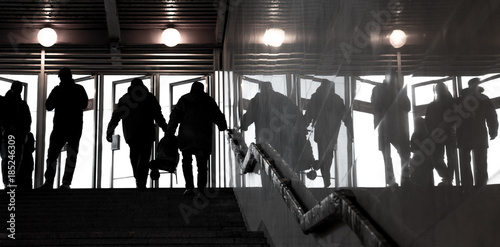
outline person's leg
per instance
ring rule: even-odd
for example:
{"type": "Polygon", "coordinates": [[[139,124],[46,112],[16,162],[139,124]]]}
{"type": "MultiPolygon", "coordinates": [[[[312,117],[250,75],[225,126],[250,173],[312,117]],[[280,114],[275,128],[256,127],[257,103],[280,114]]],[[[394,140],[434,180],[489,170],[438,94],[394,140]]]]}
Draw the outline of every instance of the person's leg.
{"type": "Polygon", "coordinates": [[[443,183],[448,183],[449,181],[449,170],[445,162],[444,161],[444,151],[445,149],[444,144],[437,143],[436,142],[434,151],[432,154],[432,159],[434,167],[442,179],[443,183]]]}
{"type": "Polygon", "coordinates": [[[447,178],[450,184],[453,182],[454,178],[455,171],[457,170],[458,164],[457,150],[457,146],[455,138],[448,138],[446,145],[447,166],[448,170],[447,178]]]}
{"type": "Polygon", "coordinates": [[[471,163],[471,149],[463,148],[462,147],[459,151],[460,163],[461,184],[463,186],[472,186],[473,182],[471,166],[470,161],[471,163]]]}
{"type": "Polygon", "coordinates": [[[479,148],[473,150],[474,164],[474,169],[475,185],[478,186],[483,186],[487,185],[488,178],[487,165],[487,148],[479,148]]]}
{"type": "Polygon", "coordinates": [[[331,142],[332,140],[324,142],[319,140],[318,144],[318,152],[320,167],[324,183],[324,187],[326,188],[330,186],[331,184],[331,169],[333,158],[334,146],[335,144],[331,142]]]}
{"type": "Polygon", "coordinates": [[[396,184],[395,178],[394,176],[393,165],[391,155],[391,148],[390,144],[385,144],[383,147],[382,151],[383,159],[384,159],[385,171],[386,185],[392,185],[396,184]]]}
{"type": "Polygon", "coordinates": [[[151,156],[151,152],[152,142],[145,141],[147,142],[145,142],[140,143],[143,145],[139,145],[139,154],[137,162],[136,173],[136,179],[137,187],[140,188],[146,188],[147,179],[149,168],[149,163],[151,156]]]}
{"type": "Polygon", "coordinates": [[[47,167],[45,173],[45,180],[44,187],[51,188],[53,187],[54,179],[56,171],[57,161],[59,155],[63,147],[66,143],[64,133],[54,128],[50,137],[50,141],[48,151],[46,163],[47,163],[47,167]]]}
{"type": "Polygon", "coordinates": [[[186,184],[186,189],[193,189],[194,187],[193,175],[192,170],[192,156],[193,154],[191,150],[185,150],[183,151],[182,152],[182,167],[185,180],[186,184]]]}
{"type": "Polygon", "coordinates": [[[63,177],[63,185],[70,186],[73,178],[74,172],[76,165],[79,148],[80,140],[82,133],[82,128],[76,128],[72,130],[71,129],[71,133],[67,133],[68,135],[67,155],[64,174],[63,177]]]}
{"type": "Polygon", "coordinates": [[[208,160],[210,155],[210,151],[209,150],[197,149],[194,153],[197,162],[198,172],[197,179],[198,177],[197,186],[198,188],[202,193],[207,185],[208,171],[208,160]]]}

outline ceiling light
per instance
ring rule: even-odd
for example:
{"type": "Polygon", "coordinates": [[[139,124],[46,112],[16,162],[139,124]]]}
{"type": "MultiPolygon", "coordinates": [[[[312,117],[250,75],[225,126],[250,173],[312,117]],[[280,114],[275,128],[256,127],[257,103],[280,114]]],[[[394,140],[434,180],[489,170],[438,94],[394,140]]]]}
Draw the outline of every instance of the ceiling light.
{"type": "Polygon", "coordinates": [[[164,31],[162,35],[162,41],[165,45],[169,47],[173,47],[177,45],[180,41],[181,37],[179,32],[174,28],[169,28],[165,30],[164,31]]]}
{"type": "Polygon", "coordinates": [[[50,47],[56,43],[57,39],[57,33],[51,28],[43,28],[38,32],[38,36],[37,37],[40,44],[45,47],[50,47]]]}
{"type": "Polygon", "coordinates": [[[405,44],[407,40],[407,35],[401,30],[394,30],[391,34],[389,38],[391,45],[395,48],[399,48],[405,45],[405,44]]]}
{"type": "Polygon", "coordinates": [[[277,28],[269,28],[271,29],[267,29],[264,35],[263,39],[263,43],[269,46],[278,47],[282,44],[285,38],[285,34],[284,30],[277,28]]]}

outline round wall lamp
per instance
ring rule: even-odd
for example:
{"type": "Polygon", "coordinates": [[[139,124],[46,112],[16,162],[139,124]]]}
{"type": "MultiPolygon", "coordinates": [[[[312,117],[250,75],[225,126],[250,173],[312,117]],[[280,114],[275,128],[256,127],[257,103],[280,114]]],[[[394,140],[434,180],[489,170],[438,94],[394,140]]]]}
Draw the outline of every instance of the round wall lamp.
{"type": "Polygon", "coordinates": [[[285,33],[283,29],[275,28],[269,28],[271,29],[267,29],[263,37],[263,43],[266,45],[276,47],[280,47],[283,42],[285,38],[285,33]]]}
{"type": "Polygon", "coordinates": [[[180,41],[181,37],[180,33],[174,28],[169,28],[165,30],[164,30],[162,34],[162,41],[165,45],[169,47],[173,47],[177,45],[180,41]]]}
{"type": "Polygon", "coordinates": [[[407,35],[401,30],[394,30],[391,34],[389,38],[389,40],[392,46],[397,49],[398,48],[400,48],[405,45],[405,44],[407,40],[407,35]]]}
{"type": "Polygon", "coordinates": [[[57,34],[54,29],[50,28],[42,28],[38,33],[37,37],[40,44],[45,47],[50,47],[56,43],[57,39],[57,34]]]}

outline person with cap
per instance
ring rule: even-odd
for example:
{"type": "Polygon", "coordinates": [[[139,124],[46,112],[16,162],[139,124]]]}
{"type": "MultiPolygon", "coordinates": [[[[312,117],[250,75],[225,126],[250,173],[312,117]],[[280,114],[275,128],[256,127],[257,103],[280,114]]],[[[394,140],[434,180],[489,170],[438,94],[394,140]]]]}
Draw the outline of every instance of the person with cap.
{"type": "Polygon", "coordinates": [[[45,105],[48,111],[55,110],[53,121],[53,129],[50,138],[47,161],[47,167],[45,173],[45,182],[41,188],[44,189],[52,189],[55,175],[58,157],[63,147],[67,144],[67,155],[62,184],[60,189],[69,189],[72,181],[76,164],[80,141],[82,135],[83,123],[83,110],[87,108],[88,102],[88,96],[83,86],[76,84],[72,77],[72,73],[69,68],[65,67],[59,70],[58,76],[61,82],[52,90],[47,99],[45,105]]]}
{"type": "Polygon", "coordinates": [[[488,180],[487,164],[488,132],[491,140],[495,139],[498,133],[498,129],[499,125],[496,112],[492,102],[487,96],[483,94],[484,89],[478,86],[480,82],[479,78],[474,78],[468,81],[469,87],[461,91],[456,109],[459,109],[456,123],[458,127],[457,130],[457,139],[459,151],[461,182],[462,186],[472,186],[473,184],[477,186],[482,186],[486,185],[488,180]],[[471,167],[471,151],[473,152],[474,162],[474,180],[471,167]]]}
{"type": "Polygon", "coordinates": [[[193,195],[197,192],[194,189],[194,181],[192,169],[192,156],[195,156],[198,169],[197,180],[198,193],[205,193],[205,189],[207,185],[208,165],[208,160],[212,150],[212,130],[214,122],[218,127],[219,131],[223,131],[227,129],[227,123],[224,115],[220,110],[214,99],[204,92],[204,85],[200,82],[193,82],[190,92],[181,97],[171,112],[166,133],[166,138],[173,138],[179,125],[178,140],[178,144],[182,154],[182,168],[186,184],[186,189],[183,195],[193,195]]]}
{"type": "Polygon", "coordinates": [[[106,137],[107,141],[112,142],[112,136],[120,120],[123,120],[122,124],[125,142],[130,146],[130,158],[137,189],[142,190],[146,189],[147,178],[149,169],[149,163],[152,149],[152,145],[155,140],[155,121],[165,132],[167,126],[166,121],[162,113],[161,108],[155,96],[149,92],[141,79],[135,77],[131,82],[126,94],[120,98],[116,109],[113,111],[112,116],[107,128],[106,137]]]}

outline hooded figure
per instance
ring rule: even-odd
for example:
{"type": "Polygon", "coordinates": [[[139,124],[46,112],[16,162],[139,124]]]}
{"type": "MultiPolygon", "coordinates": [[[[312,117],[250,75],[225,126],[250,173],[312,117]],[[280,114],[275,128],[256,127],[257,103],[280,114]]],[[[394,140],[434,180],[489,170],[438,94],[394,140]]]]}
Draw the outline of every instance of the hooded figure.
{"type": "Polygon", "coordinates": [[[160,106],[155,96],[149,92],[147,88],[143,83],[141,79],[135,78],[128,89],[126,94],[121,97],[108,125],[106,139],[111,143],[114,131],[120,120],[123,120],[122,124],[125,142],[130,146],[130,159],[136,181],[137,188],[142,190],[146,189],[146,185],[149,166],[149,161],[151,154],[151,148],[155,138],[155,122],[165,131],[167,126],[165,119],[162,114],[160,106]]]}
{"type": "Polygon", "coordinates": [[[27,175],[31,176],[32,167],[23,167],[27,169],[21,169],[24,144],[24,140],[30,131],[31,121],[31,117],[30,110],[26,102],[21,98],[22,86],[22,82],[16,81],[11,84],[11,89],[7,91],[2,103],[2,110],[1,114],[3,119],[2,124],[3,130],[2,132],[3,140],[1,152],[2,160],[2,166],[3,182],[5,186],[11,184],[8,178],[9,168],[9,161],[13,161],[15,165],[16,175],[16,185],[20,186],[19,181],[23,181],[24,179],[23,175],[27,175]],[[16,155],[14,160],[9,159],[9,143],[10,138],[15,138],[15,147],[16,155]]]}
{"type": "Polygon", "coordinates": [[[63,147],[67,142],[67,155],[62,188],[69,189],[72,180],[77,158],[79,148],[79,144],[82,133],[83,123],[83,110],[88,106],[88,97],[84,88],[73,80],[71,70],[65,67],[59,70],[58,76],[60,79],[60,84],[53,89],[46,100],[45,106],[48,111],[55,110],[53,122],[53,130],[51,134],[47,160],[47,168],[45,174],[45,182],[42,188],[47,189],[52,189],[55,175],[58,157],[63,147]]]}
{"type": "Polygon", "coordinates": [[[498,127],[499,125],[495,109],[490,99],[482,93],[485,90],[477,85],[481,82],[478,78],[473,78],[468,82],[469,88],[463,89],[458,100],[458,106],[462,108],[459,114],[457,124],[457,137],[460,159],[460,166],[462,185],[469,186],[473,186],[473,180],[471,166],[471,151],[474,152],[474,178],[476,186],[482,186],[486,185],[488,180],[487,165],[488,131],[491,140],[495,139],[498,133],[498,127]]]}
{"type": "Polygon", "coordinates": [[[194,185],[192,169],[192,155],[195,155],[198,168],[198,179],[197,181],[198,189],[203,193],[207,183],[208,161],[212,148],[212,130],[214,122],[218,127],[220,132],[227,129],[227,124],[224,116],[217,105],[214,99],[204,92],[204,85],[199,82],[193,82],[190,93],[183,95],[179,100],[171,112],[166,134],[168,138],[174,136],[179,124],[178,142],[179,148],[182,153],[182,166],[186,184],[185,196],[194,194],[194,185]]]}
{"type": "Polygon", "coordinates": [[[329,187],[331,183],[330,180],[330,171],[332,164],[334,150],[336,150],[337,142],[342,120],[343,120],[347,127],[349,124],[344,119],[346,111],[343,99],[335,93],[335,85],[328,80],[324,79],[311,98],[307,105],[306,116],[306,123],[313,121],[313,125],[315,129],[314,138],[318,146],[319,164],[323,178],[325,187],[329,187]]]}
{"type": "Polygon", "coordinates": [[[274,148],[296,173],[310,168],[314,162],[314,159],[310,142],[306,139],[307,133],[307,127],[305,123],[305,119],[300,109],[294,102],[284,95],[273,90],[272,86],[270,82],[260,82],[260,92],[255,95],[250,101],[247,111],[242,117],[241,122],[241,130],[246,131],[251,124],[255,123],[255,134],[257,143],[267,143],[274,148]]]}

